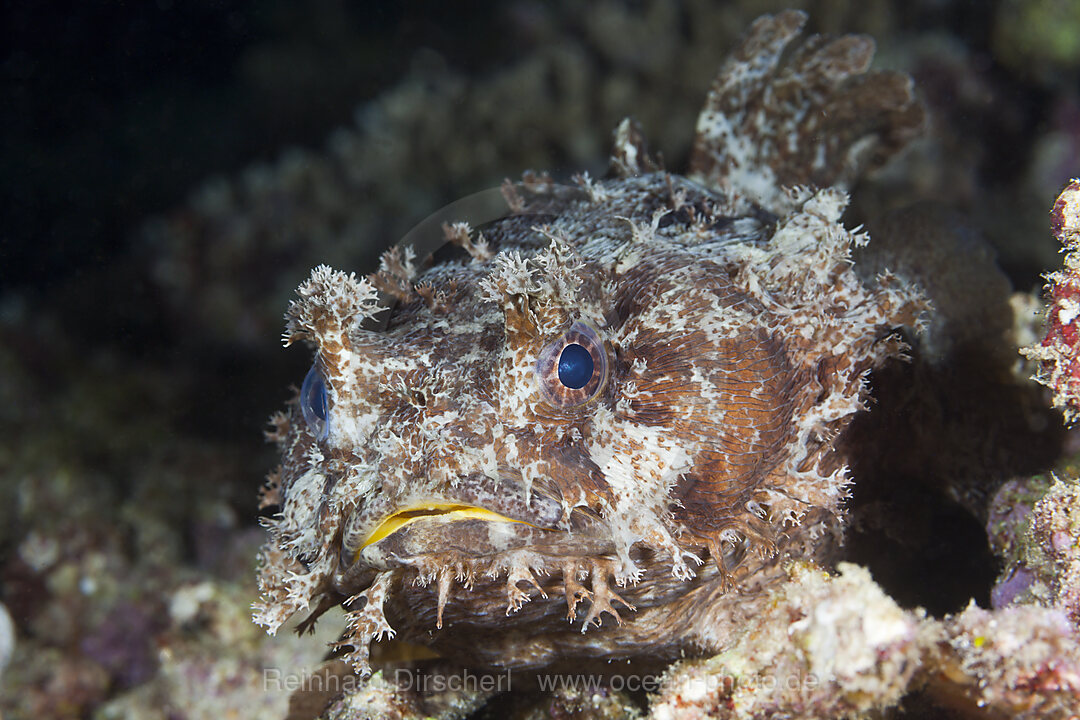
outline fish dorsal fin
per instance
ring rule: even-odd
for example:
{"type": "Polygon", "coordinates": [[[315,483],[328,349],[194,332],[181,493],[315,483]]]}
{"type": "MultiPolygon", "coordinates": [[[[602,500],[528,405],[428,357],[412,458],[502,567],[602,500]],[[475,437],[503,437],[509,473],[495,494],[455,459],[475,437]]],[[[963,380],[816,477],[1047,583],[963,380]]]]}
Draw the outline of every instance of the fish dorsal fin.
{"type": "Polygon", "coordinates": [[[791,211],[794,196],[783,189],[798,186],[849,188],[861,174],[884,163],[922,129],[924,114],[908,74],[888,71],[867,71],[876,48],[869,37],[858,35],[835,37],[813,35],[800,39],[807,15],[796,10],[758,18],[720,68],[697,123],[690,168],[692,178],[780,215],[791,211]]]}

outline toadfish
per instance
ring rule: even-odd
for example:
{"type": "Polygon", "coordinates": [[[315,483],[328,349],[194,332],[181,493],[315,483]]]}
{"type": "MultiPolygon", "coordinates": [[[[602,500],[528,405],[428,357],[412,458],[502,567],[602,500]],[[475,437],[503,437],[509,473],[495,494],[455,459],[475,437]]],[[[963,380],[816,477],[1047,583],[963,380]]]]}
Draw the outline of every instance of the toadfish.
{"type": "Polygon", "coordinates": [[[314,362],[296,397],[272,424],[283,458],[262,492],[269,537],[261,556],[255,620],[273,632],[293,614],[344,605],[348,624],[339,644],[359,673],[369,672],[370,644],[393,634],[473,663],[534,668],[565,658],[675,657],[689,648],[719,651],[735,630],[753,622],[764,588],[783,581],[786,561],[821,562],[842,527],[843,504],[851,478],[834,440],[867,400],[867,373],[904,348],[896,329],[918,326],[926,304],[918,290],[886,274],[867,285],[853,271],[849,252],[869,237],[840,223],[849,187],[864,172],[881,164],[918,131],[924,116],[905,74],[867,71],[874,45],[865,36],[801,37],[805,15],[792,11],[757,19],[720,70],[700,115],[687,174],[668,173],[648,152],[642,130],[628,119],[616,130],[611,177],[562,185],[536,174],[504,187],[508,214],[478,229],[461,222],[445,225],[446,249],[425,258],[408,248],[387,251],[377,272],[364,278],[318,266],[287,311],[286,345],[302,341],[314,348],[314,362]],[[370,327],[381,312],[384,328],[370,327]]]}

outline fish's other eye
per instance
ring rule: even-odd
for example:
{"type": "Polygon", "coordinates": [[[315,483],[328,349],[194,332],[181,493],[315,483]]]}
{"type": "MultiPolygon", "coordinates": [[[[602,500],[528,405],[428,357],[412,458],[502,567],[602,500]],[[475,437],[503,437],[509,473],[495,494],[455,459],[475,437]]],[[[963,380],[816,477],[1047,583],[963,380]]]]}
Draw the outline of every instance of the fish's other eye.
{"type": "Polygon", "coordinates": [[[326,384],[316,362],[306,375],[301,387],[299,399],[300,408],[304,419],[316,440],[320,441],[326,438],[329,430],[328,413],[328,394],[326,384]]]}
{"type": "Polygon", "coordinates": [[[597,330],[590,324],[580,321],[574,323],[566,333],[545,347],[538,356],[535,372],[537,383],[546,400],[557,407],[571,407],[583,405],[597,397],[606,384],[609,368],[608,355],[602,338],[597,330]]]}

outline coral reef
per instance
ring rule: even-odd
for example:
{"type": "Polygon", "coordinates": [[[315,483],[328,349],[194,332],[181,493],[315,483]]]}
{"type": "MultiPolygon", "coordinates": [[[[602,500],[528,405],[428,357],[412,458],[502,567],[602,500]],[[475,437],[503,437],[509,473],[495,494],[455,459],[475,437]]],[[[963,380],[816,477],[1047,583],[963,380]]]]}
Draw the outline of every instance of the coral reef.
{"type": "MultiPolygon", "coordinates": [[[[338,695],[320,714],[321,720],[363,720],[367,718],[385,718],[389,720],[419,718],[433,718],[437,720],[455,720],[466,716],[478,709],[495,694],[496,684],[480,690],[478,678],[476,687],[471,685],[467,673],[460,668],[443,667],[426,668],[426,674],[406,675],[398,668],[392,680],[379,671],[362,683],[357,683],[358,690],[338,695]],[[435,678],[461,679],[461,685],[455,685],[452,680],[447,682],[445,687],[432,682],[424,683],[424,677],[431,681],[435,678]]],[[[340,668],[345,677],[356,679],[347,667],[340,668]]],[[[509,683],[502,683],[500,690],[509,689],[509,683]]]]}
{"type": "Polygon", "coordinates": [[[1064,410],[1067,423],[1080,418],[1080,180],[1073,179],[1058,196],[1051,212],[1051,229],[1066,253],[1063,269],[1047,276],[1049,297],[1046,318],[1046,335],[1039,345],[1021,350],[1025,357],[1040,362],[1040,371],[1035,378],[1053,391],[1053,403],[1064,410]]]}
{"type": "Polygon", "coordinates": [[[227,709],[283,717],[290,693],[267,693],[262,670],[271,666],[290,673],[317,663],[330,636],[313,645],[297,637],[272,645],[250,622],[250,603],[256,589],[250,577],[259,529],[241,525],[239,511],[248,504],[247,492],[234,495],[229,479],[245,472],[227,443],[178,437],[167,419],[180,375],[133,367],[112,357],[74,350],[54,326],[39,321],[22,324],[10,313],[0,321],[0,362],[7,370],[0,381],[8,443],[1,452],[5,481],[0,487],[4,518],[0,526],[0,542],[11,549],[0,566],[4,606],[14,621],[14,628],[0,628],[0,654],[10,660],[0,676],[0,713],[6,718],[221,718],[227,709]],[[44,361],[20,364],[13,353],[27,350],[44,361]],[[13,407],[34,408],[13,422],[6,421],[13,407]],[[68,378],[62,392],[54,391],[59,378],[68,378]],[[139,405],[146,414],[128,412],[139,405]]]}
{"type": "Polygon", "coordinates": [[[1002,559],[1004,568],[994,590],[994,607],[1000,607],[1015,603],[1036,604],[1061,610],[1075,622],[1080,621],[1080,554],[1078,550],[1080,535],[1080,488],[1075,480],[1061,480],[1037,476],[1027,479],[1010,481],[996,495],[992,504],[988,533],[995,551],[1002,559]]]}
{"type": "Polygon", "coordinates": [[[1049,579],[1049,596],[1042,601],[1048,605],[1062,609],[1074,623],[1080,624],[1080,486],[1075,482],[1067,483],[1058,481],[1032,508],[1030,523],[1031,542],[1025,564],[1036,573],[1043,572],[1049,579]]]}
{"type": "MultiPolygon", "coordinates": [[[[319,644],[294,634],[279,644],[266,643],[263,636],[249,632],[243,620],[249,613],[250,587],[225,581],[200,580],[172,587],[170,604],[154,636],[157,649],[153,676],[129,692],[102,705],[95,717],[112,720],[131,719],[167,720],[181,713],[186,718],[205,720],[224,717],[285,717],[290,707],[291,695],[317,664],[322,654],[319,644]]],[[[323,634],[322,643],[330,642],[331,637],[323,634]]]]}
{"type": "Polygon", "coordinates": [[[788,568],[790,582],[773,591],[763,613],[726,652],[704,660],[686,661],[674,665],[665,679],[664,688],[652,703],[651,717],[659,719],[722,717],[766,718],[789,713],[811,714],[815,717],[848,717],[893,707],[907,691],[920,662],[920,617],[904,610],[882,592],[863,568],[842,563],[835,578],[813,566],[794,564],[788,568]]]}
{"type": "Polygon", "coordinates": [[[922,676],[926,683],[925,693],[943,707],[954,709],[969,717],[995,717],[1063,719],[1074,717],[1080,705],[1080,642],[1076,627],[1060,612],[1030,606],[991,611],[972,606],[960,614],[946,618],[940,629],[936,623],[930,623],[930,636],[936,640],[926,652],[922,676]]]}
{"type": "Polygon", "coordinates": [[[973,718],[1071,718],[1080,706],[1080,634],[1061,612],[1035,607],[1018,607],[996,612],[970,606],[961,613],[938,620],[900,608],[873,582],[865,569],[841,563],[836,577],[802,566],[789,567],[793,582],[776,591],[763,622],[745,630],[736,645],[723,654],[704,660],[682,662],[673,666],[652,704],[650,717],[665,720],[700,718],[766,718],[789,715],[811,718],[868,717],[898,705],[905,696],[914,704],[927,699],[973,718]]]}
{"type": "MultiPolygon", "coordinates": [[[[1037,274],[1060,264],[1044,211],[1080,158],[1072,7],[1051,1],[991,3],[805,0],[530,2],[371,11],[330,2],[233,4],[227,13],[183,3],[115,4],[105,13],[17,0],[6,9],[4,141],[5,201],[0,324],[0,716],[21,718],[355,717],[536,718],[784,714],[799,717],[1066,717],[1076,714],[1076,432],[1065,431],[1034,371],[1051,379],[1051,360],[1019,360],[1015,344],[1044,349],[1037,274]],[[700,101],[724,54],[755,16],[795,6],[807,9],[815,33],[872,33],[878,44],[875,66],[909,73],[927,113],[926,134],[856,185],[839,227],[865,226],[873,241],[852,257],[863,283],[890,267],[904,289],[918,284],[936,307],[923,338],[908,335],[910,362],[882,367],[867,379],[867,407],[835,442],[853,466],[843,547],[819,537],[822,554],[869,568],[771,560],[772,584],[746,600],[778,625],[734,624],[720,658],[599,663],[576,658],[533,674],[513,674],[511,692],[417,690],[405,677],[472,677],[480,670],[391,644],[373,650],[371,685],[325,651],[346,621],[333,609],[310,636],[296,637],[290,623],[271,639],[250,623],[249,605],[258,597],[251,560],[263,536],[250,496],[274,453],[260,444],[259,426],[282,399],[274,390],[302,378],[305,353],[275,350],[280,311],[296,283],[318,262],[369,271],[377,253],[437,207],[531,167],[603,175],[611,127],[631,114],[617,147],[636,151],[647,136],[658,154],[620,154],[621,172],[686,168],[700,101]],[[814,666],[838,670],[826,687],[776,688],[775,676],[814,666]],[[869,620],[892,619],[905,630],[899,644],[880,645],[869,620]],[[40,27],[55,28],[57,42],[39,43],[40,27]]],[[[1069,331],[1052,312],[1062,368],[1069,368],[1069,331]]],[[[609,614],[585,636],[617,628],[609,614]]],[[[628,625],[635,613],[608,598],[628,625]]],[[[409,590],[430,601],[431,587],[409,590]]]]}
{"type": "MultiPolygon", "coordinates": [[[[1038,598],[1031,593],[1036,579],[1036,571],[1029,566],[1031,536],[1029,532],[1032,507],[1044,496],[1053,481],[1042,476],[1031,478],[1013,479],[1003,484],[991,501],[986,531],[992,550],[1001,559],[1003,568],[991,593],[991,605],[996,608],[1003,607],[1014,602],[1035,602],[1038,598]]],[[[1046,596],[1045,583],[1040,594],[1046,596]]]]}

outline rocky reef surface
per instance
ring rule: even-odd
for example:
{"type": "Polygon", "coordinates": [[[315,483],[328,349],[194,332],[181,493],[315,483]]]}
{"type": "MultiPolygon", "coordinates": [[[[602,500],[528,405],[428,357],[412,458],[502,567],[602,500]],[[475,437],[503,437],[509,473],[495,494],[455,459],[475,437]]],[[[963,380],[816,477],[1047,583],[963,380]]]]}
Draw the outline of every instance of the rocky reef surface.
{"type": "MultiPolygon", "coordinates": [[[[13,251],[0,298],[0,715],[5,718],[438,717],[1068,717],[1080,708],[1080,650],[1077,643],[1080,442],[1031,375],[1047,369],[1015,353],[1018,345],[1043,347],[1042,273],[1061,265],[1047,211],[1080,164],[1077,21],[1048,2],[937,3],[729,2],[501,4],[484,22],[500,43],[453,37],[434,47],[472,46],[468,54],[416,47],[395,50],[395,73],[356,96],[349,86],[334,89],[358,110],[312,132],[327,140],[220,165],[207,158],[188,199],[169,195],[166,210],[105,241],[91,233],[101,217],[149,216],[152,203],[119,213],[109,208],[130,201],[106,180],[124,154],[98,152],[90,131],[65,136],[53,155],[31,154],[15,129],[6,135],[12,207],[53,200],[65,242],[35,256],[36,221],[12,210],[13,251]],[[939,312],[909,364],[888,367],[871,379],[876,404],[847,431],[858,448],[846,561],[827,573],[795,564],[763,623],[723,655],[663,665],[601,666],[595,674],[505,677],[448,665],[408,647],[387,650],[383,670],[363,685],[326,652],[335,623],[321,622],[318,635],[266,637],[250,620],[259,529],[253,492],[274,460],[258,433],[308,361],[277,346],[281,311],[296,284],[319,261],[368,271],[376,254],[445,203],[530,169],[605,172],[612,127],[632,114],[673,169],[685,159],[700,100],[729,46],[755,16],[791,6],[808,9],[813,31],[872,33],[880,66],[909,71],[929,112],[928,132],[900,157],[856,188],[845,224],[864,224],[927,288],[939,312]]],[[[329,78],[371,58],[347,55],[320,66],[311,28],[339,27],[342,47],[376,43],[357,21],[320,2],[304,13],[311,22],[245,56],[245,83],[272,86],[284,97],[306,77],[329,78]]],[[[132,175],[168,176],[168,143],[144,129],[124,150],[146,158],[132,175]]],[[[43,65],[24,47],[5,64],[6,81],[27,88],[43,65]]],[[[234,140],[244,133],[220,122],[195,134],[234,140]]],[[[880,261],[872,245],[855,267],[871,273],[880,261]]],[[[138,127],[133,100],[124,118],[138,127]]]]}

